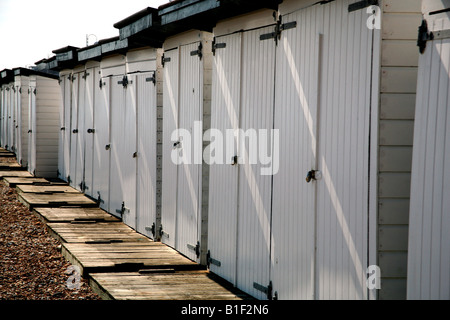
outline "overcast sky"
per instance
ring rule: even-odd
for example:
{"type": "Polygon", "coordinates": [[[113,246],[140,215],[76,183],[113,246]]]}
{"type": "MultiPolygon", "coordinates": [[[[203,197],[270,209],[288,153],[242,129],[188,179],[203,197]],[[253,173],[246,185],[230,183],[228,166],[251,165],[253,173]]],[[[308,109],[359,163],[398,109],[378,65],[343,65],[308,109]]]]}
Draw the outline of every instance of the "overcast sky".
{"type": "Polygon", "coordinates": [[[36,61],[53,56],[52,51],[69,45],[83,48],[86,44],[86,34],[95,34],[89,38],[89,44],[93,44],[97,40],[118,36],[120,31],[114,28],[113,24],[147,7],[152,7],[156,8],[162,4],[170,2],[167,0],[40,0],[0,0],[0,70],[18,67],[27,67],[33,65],[36,61]]]}

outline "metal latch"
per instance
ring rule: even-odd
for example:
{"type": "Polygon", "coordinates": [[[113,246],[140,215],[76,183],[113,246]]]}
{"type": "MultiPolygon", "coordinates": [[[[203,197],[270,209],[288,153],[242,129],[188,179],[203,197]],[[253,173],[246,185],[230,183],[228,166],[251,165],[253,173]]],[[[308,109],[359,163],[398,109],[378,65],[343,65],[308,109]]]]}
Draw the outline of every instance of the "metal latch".
{"type": "Polygon", "coordinates": [[[88,133],[92,134],[95,133],[95,129],[88,129],[87,132],[88,133]]]}
{"type": "Polygon", "coordinates": [[[120,84],[125,88],[127,88],[128,85],[133,83],[131,82],[133,81],[129,81],[127,76],[124,76],[121,81],[118,81],[118,84],[120,84]]]}
{"type": "Polygon", "coordinates": [[[437,40],[441,40],[450,38],[450,29],[431,32],[429,32],[428,26],[426,20],[423,20],[421,26],[419,27],[417,45],[419,48],[420,53],[423,54],[425,50],[427,41],[437,40]]]}
{"type": "Polygon", "coordinates": [[[237,155],[232,157],[232,161],[231,165],[233,166],[238,164],[238,156],[237,155]]]}
{"type": "Polygon", "coordinates": [[[78,133],[78,129],[75,129],[71,132],[74,134],[78,133]]]}

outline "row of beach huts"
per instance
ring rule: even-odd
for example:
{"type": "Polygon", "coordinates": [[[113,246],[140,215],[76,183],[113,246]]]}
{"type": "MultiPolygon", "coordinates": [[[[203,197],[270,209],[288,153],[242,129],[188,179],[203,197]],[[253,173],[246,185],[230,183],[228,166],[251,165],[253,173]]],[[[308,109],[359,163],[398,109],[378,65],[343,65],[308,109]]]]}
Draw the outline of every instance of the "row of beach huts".
{"type": "Polygon", "coordinates": [[[320,1],[314,0],[176,0],[156,9],[147,8],[115,24],[120,35],[83,48],[69,46],[52,51],[55,56],[36,62],[34,67],[1,70],[0,146],[16,153],[18,162],[36,176],[61,179],[98,202],[99,206],[142,234],[168,245],[258,299],[450,299],[450,117],[449,106],[450,70],[450,1],[390,0],[373,1],[345,0],[320,1]]]}

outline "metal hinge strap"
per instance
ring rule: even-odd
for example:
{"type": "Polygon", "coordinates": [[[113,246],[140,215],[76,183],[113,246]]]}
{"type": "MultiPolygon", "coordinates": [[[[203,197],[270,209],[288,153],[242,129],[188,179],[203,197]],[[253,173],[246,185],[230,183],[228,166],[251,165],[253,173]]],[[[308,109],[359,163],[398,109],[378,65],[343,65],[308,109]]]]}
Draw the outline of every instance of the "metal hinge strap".
{"type": "Polygon", "coordinates": [[[379,4],[378,0],[363,0],[349,5],[348,8],[348,12],[352,12],[374,5],[379,5],[379,4]]]}
{"type": "Polygon", "coordinates": [[[266,297],[270,300],[272,300],[272,296],[273,286],[271,281],[270,281],[268,286],[266,287],[258,283],[254,282],[253,284],[253,288],[257,290],[262,292],[268,296],[266,297]]]}
{"type": "Polygon", "coordinates": [[[156,72],[154,72],[152,76],[153,77],[146,78],[146,82],[153,82],[154,85],[156,85],[156,72]]]}
{"type": "Polygon", "coordinates": [[[203,46],[201,42],[200,42],[197,50],[193,51],[190,52],[190,55],[193,56],[198,55],[201,61],[203,55],[202,52],[203,46]]]}
{"type": "Polygon", "coordinates": [[[208,269],[211,264],[212,264],[216,266],[221,267],[221,262],[212,258],[211,259],[211,255],[210,250],[208,250],[207,257],[206,256],[208,269]]]}
{"type": "Polygon", "coordinates": [[[274,32],[269,33],[260,35],[260,39],[261,41],[265,40],[274,39],[277,45],[281,35],[282,31],[295,28],[297,27],[297,21],[287,22],[289,23],[282,24],[281,17],[280,18],[275,27],[275,28],[274,32]]]}
{"type": "Polygon", "coordinates": [[[169,57],[166,58],[164,54],[163,54],[161,58],[162,66],[163,67],[164,67],[166,62],[170,62],[171,60],[171,58],[169,57]]]}
{"type": "Polygon", "coordinates": [[[213,39],[212,48],[212,52],[214,56],[217,48],[218,49],[226,48],[226,43],[216,43],[216,38],[213,39]]]}
{"type": "Polygon", "coordinates": [[[195,246],[190,244],[187,244],[187,248],[191,250],[195,251],[197,258],[199,258],[200,254],[200,244],[198,241],[197,244],[195,246]]]}

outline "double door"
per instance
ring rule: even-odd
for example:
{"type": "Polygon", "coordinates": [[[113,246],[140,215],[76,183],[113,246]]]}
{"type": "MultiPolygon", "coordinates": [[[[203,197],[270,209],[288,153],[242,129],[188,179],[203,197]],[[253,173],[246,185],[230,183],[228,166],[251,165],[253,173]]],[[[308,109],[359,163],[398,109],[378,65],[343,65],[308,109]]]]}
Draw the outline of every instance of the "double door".
{"type": "Polygon", "coordinates": [[[212,165],[210,175],[209,248],[209,268],[255,298],[304,299],[363,299],[367,297],[366,272],[368,252],[369,146],[370,139],[372,31],[367,28],[362,11],[349,13],[344,2],[334,2],[324,5],[317,5],[282,16],[281,33],[273,39],[274,25],[215,38],[217,47],[214,59],[212,105],[212,127],[224,132],[228,129],[239,130],[240,134],[247,133],[244,138],[235,138],[235,161],[212,165]],[[248,155],[254,154],[255,143],[249,144],[252,131],[258,132],[259,161],[253,163],[248,155]],[[268,132],[266,140],[260,133],[268,132]],[[262,152],[264,145],[269,152],[262,152]],[[272,157],[268,162],[264,155],[272,157]]]}

